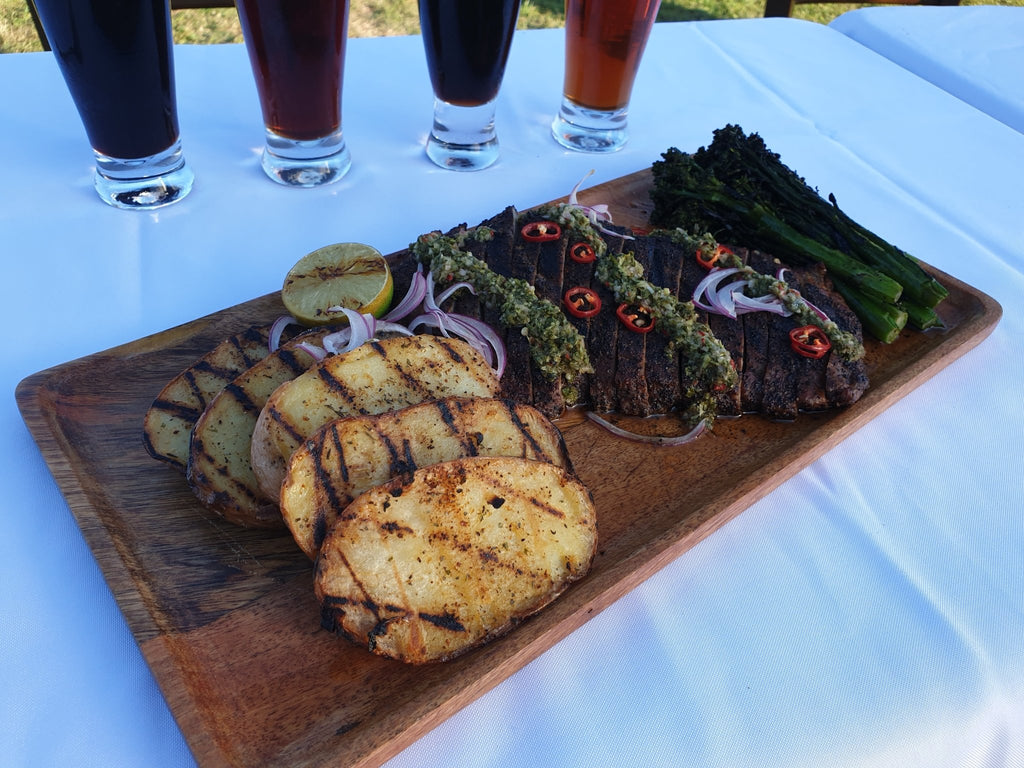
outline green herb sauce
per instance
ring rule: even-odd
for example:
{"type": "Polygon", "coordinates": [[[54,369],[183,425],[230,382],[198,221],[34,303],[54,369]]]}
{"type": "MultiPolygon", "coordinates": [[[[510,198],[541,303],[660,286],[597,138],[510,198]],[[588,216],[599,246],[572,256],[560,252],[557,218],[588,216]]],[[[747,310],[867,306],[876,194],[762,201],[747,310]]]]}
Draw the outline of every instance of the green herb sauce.
{"type": "MultiPolygon", "coordinates": [[[[797,290],[781,279],[760,273],[747,265],[735,254],[724,252],[719,256],[718,264],[723,267],[740,269],[737,274],[747,278],[747,285],[744,289],[745,295],[754,298],[770,294],[776,297],[799,324],[817,326],[827,335],[833,346],[833,350],[844,360],[853,361],[862,358],[865,353],[864,347],[856,335],[843,330],[831,319],[823,319],[808,303],[797,290]]],[[[709,255],[719,246],[711,234],[691,235],[681,228],[669,232],[660,230],[660,234],[667,234],[686,249],[694,252],[698,249],[709,255]]]]}
{"type": "MultiPolygon", "coordinates": [[[[470,283],[485,306],[497,313],[502,324],[512,328],[519,327],[530,344],[531,356],[540,371],[550,378],[562,377],[567,382],[575,381],[581,374],[593,371],[583,337],[558,307],[551,302],[536,295],[534,286],[523,280],[500,275],[462,247],[467,239],[490,240],[494,233],[486,227],[476,227],[459,233],[456,237],[432,233],[421,236],[410,247],[417,260],[430,269],[436,283],[441,286],[464,281],[470,283]]],[[[562,388],[567,404],[573,404],[574,388],[562,388]]]]}

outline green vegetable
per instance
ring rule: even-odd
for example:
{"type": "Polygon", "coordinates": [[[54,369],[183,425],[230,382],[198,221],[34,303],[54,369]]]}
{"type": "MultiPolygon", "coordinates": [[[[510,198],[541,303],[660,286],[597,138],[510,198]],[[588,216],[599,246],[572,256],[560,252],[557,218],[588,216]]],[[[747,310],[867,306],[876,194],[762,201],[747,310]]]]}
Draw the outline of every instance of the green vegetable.
{"type": "Polygon", "coordinates": [[[795,265],[820,261],[845,287],[840,291],[871,333],[884,341],[895,339],[909,316],[918,327],[929,327],[939,320],[932,310],[949,292],[923,270],[915,259],[850,219],[839,209],[833,196],[827,201],[770,151],[757,134],[745,135],[739,126],[730,125],[716,131],[712,143],[689,156],[672,147],[653,166],[654,179],[652,225],[713,233],[718,240],[761,249],[795,265]]]}

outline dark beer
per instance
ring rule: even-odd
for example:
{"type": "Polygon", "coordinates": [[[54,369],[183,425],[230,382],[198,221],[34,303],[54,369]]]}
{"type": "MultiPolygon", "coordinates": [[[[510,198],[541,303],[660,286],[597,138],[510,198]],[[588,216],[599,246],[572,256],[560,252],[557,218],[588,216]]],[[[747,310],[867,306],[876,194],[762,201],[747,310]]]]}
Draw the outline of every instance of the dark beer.
{"type": "Polygon", "coordinates": [[[344,0],[240,0],[237,4],[243,35],[246,40],[266,127],[280,136],[299,141],[311,141],[327,136],[339,129],[341,122],[341,100],[349,2],[344,0]]]}
{"type": "Polygon", "coordinates": [[[568,0],[567,5],[566,30],[566,60],[564,95],[577,104],[588,109],[606,111],[622,109],[628,105],[638,65],[660,5],[660,0],[568,0]]]}
{"type": "Polygon", "coordinates": [[[129,159],[149,157],[169,148],[178,138],[178,123],[176,114],[169,11],[165,0],[34,0],[54,54],[78,109],[93,149],[111,157],[129,159]]]}
{"type": "Polygon", "coordinates": [[[475,106],[487,103],[497,96],[503,76],[519,10],[520,0],[419,0],[419,16],[429,71],[435,96],[443,101],[460,106],[475,106]]]}

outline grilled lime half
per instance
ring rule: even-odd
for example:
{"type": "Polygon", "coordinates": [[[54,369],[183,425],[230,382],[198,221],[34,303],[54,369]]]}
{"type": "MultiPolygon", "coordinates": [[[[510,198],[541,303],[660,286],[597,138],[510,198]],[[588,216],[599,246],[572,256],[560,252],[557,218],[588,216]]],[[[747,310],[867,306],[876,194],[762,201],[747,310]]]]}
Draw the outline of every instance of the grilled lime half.
{"type": "Polygon", "coordinates": [[[393,299],[393,279],[387,261],[379,251],[371,246],[359,243],[338,243],[315,250],[300,259],[288,272],[281,291],[282,300],[288,312],[304,325],[313,326],[347,323],[344,313],[331,308],[342,307],[380,318],[389,308],[393,299]]]}

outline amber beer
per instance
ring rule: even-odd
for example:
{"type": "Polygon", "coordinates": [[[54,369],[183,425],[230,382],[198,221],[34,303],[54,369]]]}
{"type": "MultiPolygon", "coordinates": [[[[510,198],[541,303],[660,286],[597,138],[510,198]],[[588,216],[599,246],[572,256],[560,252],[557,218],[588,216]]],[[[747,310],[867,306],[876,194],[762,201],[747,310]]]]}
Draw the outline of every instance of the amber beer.
{"type": "Polygon", "coordinates": [[[341,100],[349,0],[237,0],[239,17],[255,79],[266,127],[280,136],[301,141],[316,140],[337,131],[341,123],[341,100]]]}
{"type": "Polygon", "coordinates": [[[487,103],[497,96],[503,76],[518,15],[520,0],[419,0],[421,29],[431,81],[436,97],[450,104],[462,106],[474,106],[487,103]]]}
{"type": "Polygon", "coordinates": [[[609,111],[623,109],[628,105],[637,69],[660,5],[660,0],[566,0],[566,53],[564,95],[577,105],[592,110],[609,111]]]}

